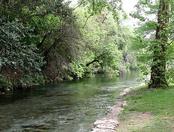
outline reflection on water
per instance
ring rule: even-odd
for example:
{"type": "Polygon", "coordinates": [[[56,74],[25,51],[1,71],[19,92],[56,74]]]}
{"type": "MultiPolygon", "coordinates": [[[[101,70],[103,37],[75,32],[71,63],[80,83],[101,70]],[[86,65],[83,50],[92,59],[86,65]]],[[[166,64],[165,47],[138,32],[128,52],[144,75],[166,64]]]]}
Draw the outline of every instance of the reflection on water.
{"type": "Polygon", "coordinates": [[[26,91],[15,93],[13,95],[2,97],[0,97],[0,131],[9,132],[89,132],[93,122],[97,119],[103,117],[106,113],[109,107],[113,105],[116,101],[116,99],[120,91],[121,90],[127,87],[137,86],[140,82],[137,81],[133,75],[118,79],[103,77],[99,77],[80,80],[81,81],[66,82],[56,85],[40,87],[34,90],[32,89],[26,91]]]}

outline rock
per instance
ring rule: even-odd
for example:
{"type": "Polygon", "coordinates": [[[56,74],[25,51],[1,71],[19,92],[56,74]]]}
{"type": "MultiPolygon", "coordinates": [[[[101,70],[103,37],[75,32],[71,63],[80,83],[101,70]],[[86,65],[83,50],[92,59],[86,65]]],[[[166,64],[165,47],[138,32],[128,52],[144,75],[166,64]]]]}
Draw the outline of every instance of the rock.
{"type": "Polygon", "coordinates": [[[119,124],[117,120],[110,119],[106,119],[104,118],[100,120],[98,120],[94,123],[94,127],[92,131],[93,132],[111,132],[116,130],[116,128],[119,124]]]}
{"type": "Polygon", "coordinates": [[[95,128],[90,132],[115,132],[115,130],[110,130],[104,129],[106,130],[102,129],[95,128]]]}
{"type": "Polygon", "coordinates": [[[111,106],[110,108],[109,112],[110,111],[105,118],[98,120],[95,122],[94,121],[94,126],[91,132],[115,132],[117,127],[119,126],[118,117],[118,116],[122,110],[123,110],[126,105],[127,107],[127,102],[122,100],[122,97],[127,95],[131,90],[133,88],[126,88],[126,90],[125,88],[121,94],[120,93],[120,97],[117,101],[116,106],[115,104],[112,108],[111,106]]]}
{"type": "Polygon", "coordinates": [[[123,107],[127,106],[127,102],[125,100],[122,104],[122,108],[123,107]]]}
{"type": "Polygon", "coordinates": [[[114,124],[118,125],[118,121],[112,119],[108,119],[102,118],[104,119],[98,120],[94,123],[94,127],[95,126],[99,124],[106,124],[104,123],[114,124]]]}
{"type": "Polygon", "coordinates": [[[124,89],[124,91],[119,95],[122,96],[126,96],[131,90],[131,88],[128,88],[124,89]]]}

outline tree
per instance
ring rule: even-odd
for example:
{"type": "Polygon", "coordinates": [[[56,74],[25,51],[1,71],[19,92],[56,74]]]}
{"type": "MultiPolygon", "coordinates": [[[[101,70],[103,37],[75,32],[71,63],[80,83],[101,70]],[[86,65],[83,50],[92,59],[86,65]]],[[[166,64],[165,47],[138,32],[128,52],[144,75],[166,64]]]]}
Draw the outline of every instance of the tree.
{"type": "Polygon", "coordinates": [[[169,24],[170,10],[170,0],[160,0],[158,12],[158,19],[156,33],[156,44],[154,45],[153,52],[153,59],[151,69],[151,77],[149,85],[149,88],[154,88],[167,87],[168,85],[166,78],[166,53],[168,45],[168,39],[169,35],[168,28],[169,24]]]}
{"type": "Polygon", "coordinates": [[[137,12],[133,13],[132,16],[139,19],[140,21],[140,26],[138,27],[136,40],[139,40],[135,43],[134,48],[135,47],[139,47],[140,51],[135,51],[140,55],[139,58],[141,57],[142,61],[144,59],[143,65],[149,68],[146,68],[151,70],[144,73],[148,73],[150,72],[150,77],[149,88],[163,88],[168,86],[168,83],[166,78],[167,68],[167,61],[169,61],[168,57],[169,47],[169,41],[171,41],[171,33],[172,35],[171,29],[172,29],[171,25],[172,23],[170,19],[172,19],[172,15],[171,10],[172,1],[170,0],[153,0],[155,1],[147,0],[139,0],[139,2],[136,7],[137,7],[137,12]],[[139,46],[135,46],[137,44],[139,46]]]}

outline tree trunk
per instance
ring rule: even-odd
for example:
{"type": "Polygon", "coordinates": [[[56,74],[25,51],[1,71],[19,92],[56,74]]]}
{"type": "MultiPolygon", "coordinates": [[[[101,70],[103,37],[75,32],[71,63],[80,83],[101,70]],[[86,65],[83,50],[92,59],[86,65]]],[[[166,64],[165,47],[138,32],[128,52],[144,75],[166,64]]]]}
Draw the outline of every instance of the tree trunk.
{"type": "Polygon", "coordinates": [[[151,79],[149,83],[149,88],[166,88],[168,85],[166,78],[166,52],[167,48],[168,34],[168,30],[167,30],[169,22],[169,18],[170,8],[169,10],[170,5],[170,1],[168,0],[160,0],[158,15],[158,25],[156,31],[156,42],[153,49],[153,59],[151,69],[151,79]]]}

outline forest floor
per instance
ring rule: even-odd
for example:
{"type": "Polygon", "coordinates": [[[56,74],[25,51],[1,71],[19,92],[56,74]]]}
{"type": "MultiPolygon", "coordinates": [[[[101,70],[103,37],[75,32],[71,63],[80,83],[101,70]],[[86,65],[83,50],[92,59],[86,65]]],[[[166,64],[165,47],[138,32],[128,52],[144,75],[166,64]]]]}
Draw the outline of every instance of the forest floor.
{"type": "Polygon", "coordinates": [[[146,88],[142,88],[137,90],[131,91],[129,95],[125,97],[125,101],[126,100],[128,105],[126,106],[124,110],[120,116],[119,126],[117,131],[120,132],[174,132],[174,86],[171,86],[167,89],[160,89],[150,90],[146,88]]]}

